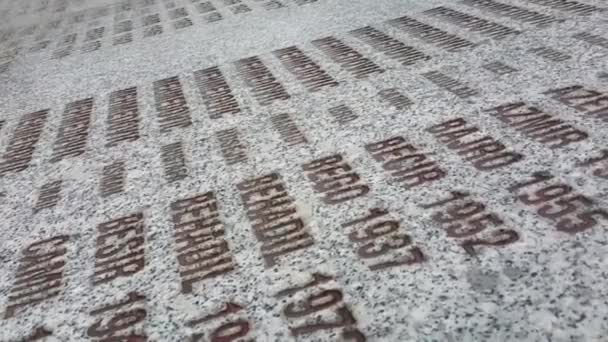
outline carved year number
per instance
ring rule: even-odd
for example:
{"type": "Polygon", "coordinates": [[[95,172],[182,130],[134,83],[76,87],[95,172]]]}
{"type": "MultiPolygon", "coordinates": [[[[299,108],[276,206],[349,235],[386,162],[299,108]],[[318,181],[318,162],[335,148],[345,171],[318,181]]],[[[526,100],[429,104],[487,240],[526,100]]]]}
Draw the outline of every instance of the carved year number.
{"type": "Polygon", "coordinates": [[[370,265],[370,270],[378,270],[396,266],[406,265],[410,265],[424,261],[425,257],[421,249],[417,247],[412,247],[409,251],[411,256],[400,260],[396,260],[384,262],[376,264],[370,265]]]}
{"type": "Polygon", "coordinates": [[[577,215],[575,219],[569,218],[565,218],[558,222],[556,226],[559,231],[563,231],[569,233],[577,233],[585,230],[595,226],[598,222],[596,218],[600,218],[608,221],[608,213],[604,210],[599,209],[581,213],[577,215]]]}
{"type": "Polygon", "coordinates": [[[310,334],[320,330],[324,330],[337,328],[341,327],[350,326],[356,324],[356,320],[353,315],[347,307],[343,306],[337,309],[336,312],[338,315],[338,320],[331,322],[326,322],[322,321],[295,327],[289,329],[295,336],[299,335],[310,334]]]}
{"type": "Polygon", "coordinates": [[[302,309],[295,309],[295,304],[291,303],[286,306],[283,311],[286,317],[301,317],[324,309],[332,306],[338,303],[342,300],[342,292],[334,289],[335,290],[326,290],[318,294],[312,295],[308,297],[303,305],[302,309]]]}
{"type": "Polygon", "coordinates": [[[510,230],[500,229],[493,232],[493,236],[488,239],[473,239],[464,241],[461,245],[469,255],[474,256],[478,253],[477,252],[474,247],[477,246],[502,246],[507,245],[519,240],[519,235],[516,231],[510,230]]]}
{"type": "MultiPolygon", "coordinates": [[[[608,212],[602,209],[590,209],[595,201],[583,195],[577,194],[570,185],[558,183],[560,184],[549,185],[537,190],[532,193],[524,193],[516,197],[525,204],[534,206],[538,215],[550,219],[557,221],[556,226],[557,230],[572,234],[584,231],[597,225],[598,220],[608,220],[608,212]]],[[[515,185],[510,188],[512,192],[537,183],[550,180],[553,176],[540,173],[535,173],[532,180],[520,183],[515,185]]]]}
{"type": "Polygon", "coordinates": [[[373,258],[385,254],[390,250],[398,249],[406,246],[411,243],[411,238],[406,234],[395,234],[387,237],[387,241],[383,242],[379,241],[373,241],[360,247],[358,250],[358,255],[363,258],[373,258]]]}

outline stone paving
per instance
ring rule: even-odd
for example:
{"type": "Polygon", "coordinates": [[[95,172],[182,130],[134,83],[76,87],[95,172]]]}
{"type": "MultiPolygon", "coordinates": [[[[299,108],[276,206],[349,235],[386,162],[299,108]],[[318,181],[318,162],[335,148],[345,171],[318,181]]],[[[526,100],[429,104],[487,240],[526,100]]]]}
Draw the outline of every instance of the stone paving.
{"type": "Polygon", "coordinates": [[[0,341],[209,341],[214,342],[281,341],[606,341],[608,334],[608,132],[608,3],[602,0],[149,0],[0,0],[0,341]]]}

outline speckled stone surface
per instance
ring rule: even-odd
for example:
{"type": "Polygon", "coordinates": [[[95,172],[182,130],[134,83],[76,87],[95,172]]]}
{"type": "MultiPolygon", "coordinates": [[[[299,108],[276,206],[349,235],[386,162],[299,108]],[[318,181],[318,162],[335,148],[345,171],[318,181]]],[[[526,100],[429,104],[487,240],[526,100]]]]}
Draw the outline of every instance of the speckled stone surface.
{"type": "Polygon", "coordinates": [[[606,341],[608,335],[608,99],[608,3],[602,0],[374,0],[104,0],[0,0],[0,330],[0,341],[548,341],[606,341]]]}

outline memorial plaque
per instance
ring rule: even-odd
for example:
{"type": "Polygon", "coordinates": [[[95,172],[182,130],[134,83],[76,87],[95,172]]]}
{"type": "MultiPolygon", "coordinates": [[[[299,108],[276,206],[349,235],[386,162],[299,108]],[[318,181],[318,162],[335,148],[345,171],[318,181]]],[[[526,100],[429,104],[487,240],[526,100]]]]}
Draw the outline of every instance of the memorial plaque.
{"type": "Polygon", "coordinates": [[[608,342],[608,291],[605,287],[608,249],[608,8],[606,0],[49,0],[0,1],[0,342],[183,342],[308,342],[509,341],[608,342]]]}

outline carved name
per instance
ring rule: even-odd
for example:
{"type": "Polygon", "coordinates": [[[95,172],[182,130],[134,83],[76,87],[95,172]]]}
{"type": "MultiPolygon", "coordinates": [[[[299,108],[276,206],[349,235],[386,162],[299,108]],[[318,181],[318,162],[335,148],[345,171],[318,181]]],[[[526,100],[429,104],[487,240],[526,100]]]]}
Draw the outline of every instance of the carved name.
{"type": "Polygon", "coordinates": [[[575,85],[562,88],[545,91],[543,94],[566,105],[586,114],[596,117],[607,123],[608,121],[608,94],[593,90],[587,89],[579,85],[575,85]]]}
{"type": "Polygon", "coordinates": [[[576,142],[584,140],[588,138],[588,134],[568,124],[562,120],[551,114],[546,113],[536,107],[528,106],[523,102],[506,104],[483,110],[489,112],[499,120],[513,127],[518,131],[531,138],[541,143],[549,145],[550,148],[560,148],[576,142]]]}
{"type": "Polygon", "coordinates": [[[75,157],[85,152],[86,145],[93,106],[93,98],[85,99],[70,103],[66,105],[62,118],[60,126],[53,149],[53,154],[51,158],[51,162],[56,162],[68,157],[75,157]]]}
{"type": "Polygon", "coordinates": [[[186,166],[185,158],[181,142],[176,142],[163,146],[161,149],[161,159],[163,164],[165,176],[168,182],[174,182],[186,178],[188,175],[188,170],[186,166]]]}
{"type": "Polygon", "coordinates": [[[329,114],[333,117],[335,121],[341,124],[345,124],[349,122],[357,119],[357,115],[353,112],[351,108],[346,105],[342,104],[328,109],[329,114]]]}
{"type": "Polygon", "coordinates": [[[229,165],[240,163],[247,162],[247,147],[241,142],[237,128],[230,128],[232,129],[221,130],[216,133],[216,137],[219,142],[221,151],[224,158],[229,165]]]}
{"type": "Polygon", "coordinates": [[[144,330],[144,321],[147,316],[147,312],[145,308],[145,303],[146,297],[136,292],[129,292],[126,299],[114,304],[107,304],[90,312],[90,315],[96,318],[96,321],[88,328],[86,333],[93,341],[102,342],[113,342],[117,341],[134,342],[143,342],[147,341],[147,336],[144,330]]]}
{"type": "Polygon", "coordinates": [[[102,172],[102,176],[100,184],[100,195],[103,197],[107,197],[116,194],[124,192],[125,174],[125,165],[123,161],[117,161],[113,163],[105,166],[104,165],[102,172]]]}
{"type": "Polygon", "coordinates": [[[466,48],[470,48],[475,46],[475,44],[463,38],[453,34],[448,33],[442,30],[409,17],[405,16],[387,21],[387,23],[430,44],[436,45],[450,52],[456,52],[466,48]]]}
{"type": "Polygon", "coordinates": [[[404,188],[411,188],[443,178],[447,174],[437,163],[413,145],[409,143],[402,136],[397,136],[385,140],[365,145],[366,151],[378,162],[382,163],[382,168],[390,173],[395,180],[403,184],[404,188]]]}
{"type": "Polygon", "coordinates": [[[431,57],[418,50],[413,47],[405,45],[404,43],[370,26],[366,26],[355,30],[349,31],[349,33],[359,39],[373,47],[377,50],[383,53],[388,57],[396,60],[405,66],[414,64],[419,61],[429,60],[431,57]]]}
{"type": "Polygon", "coordinates": [[[38,197],[33,211],[36,213],[43,209],[51,208],[55,206],[59,201],[61,197],[60,194],[62,182],[61,180],[57,180],[44,184],[40,189],[38,197]]]}
{"type": "Polygon", "coordinates": [[[509,151],[503,144],[491,137],[486,135],[476,127],[468,124],[464,118],[456,118],[429,127],[425,130],[434,135],[437,140],[446,145],[449,149],[457,151],[456,153],[465,160],[472,163],[475,168],[481,171],[488,171],[506,166],[517,162],[523,159],[523,155],[516,152],[509,151]]]}
{"type": "Polygon", "coordinates": [[[351,73],[357,78],[364,78],[376,73],[384,73],[383,69],[357,51],[347,45],[341,41],[333,37],[329,36],[321,39],[313,40],[312,43],[315,46],[335,62],[341,65],[341,67],[351,73]]]}
{"type": "Polygon", "coordinates": [[[161,132],[165,132],[177,127],[182,128],[190,126],[192,123],[190,114],[190,110],[183,92],[178,76],[174,76],[165,79],[154,81],[153,86],[157,112],[161,132]]]}
{"type": "Polygon", "coordinates": [[[18,172],[27,169],[31,160],[37,143],[39,139],[45,124],[49,110],[48,109],[26,114],[22,116],[9,142],[9,144],[3,156],[4,159],[0,165],[0,176],[10,172],[18,172]]]}
{"type": "Polygon", "coordinates": [[[554,17],[516,6],[499,2],[492,0],[462,0],[461,3],[473,7],[505,17],[539,26],[544,26],[557,20],[554,17]]]}
{"type": "Polygon", "coordinates": [[[371,189],[362,181],[360,177],[343,158],[340,154],[335,154],[330,156],[318,159],[302,165],[305,175],[314,185],[313,187],[314,191],[323,195],[322,200],[328,204],[335,204],[344,202],[366,195],[371,189]]]}
{"type": "Polygon", "coordinates": [[[272,173],[258,178],[243,181],[237,185],[244,206],[247,212],[247,216],[251,224],[256,238],[262,243],[261,250],[266,267],[271,267],[278,263],[278,258],[314,245],[314,241],[308,230],[304,221],[298,213],[294,198],[289,195],[279,173],[272,173]]]}
{"type": "Polygon", "coordinates": [[[436,85],[452,93],[458,97],[463,99],[469,97],[478,95],[478,91],[469,87],[465,84],[446,75],[437,71],[431,71],[422,74],[424,77],[436,85]]]}
{"type": "Polygon", "coordinates": [[[60,294],[62,289],[63,274],[65,263],[65,255],[67,251],[65,244],[70,238],[66,235],[61,235],[37,241],[27,246],[22,252],[19,266],[17,270],[13,284],[8,293],[7,305],[5,311],[5,319],[14,317],[20,310],[44,301],[60,294]]]}
{"type": "Polygon", "coordinates": [[[181,293],[189,293],[193,292],[193,285],[206,279],[219,276],[234,270],[236,264],[227,242],[224,238],[224,226],[221,220],[218,205],[213,192],[208,192],[200,195],[176,201],[171,204],[171,209],[179,272],[181,279],[181,293]]]}
{"type": "Polygon", "coordinates": [[[234,63],[240,76],[253,93],[253,95],[260,105],[265,106],[279,100],[286,100],[291,97],[283,86],[257,56],[253,56],[239,60],[234,63]]]}
{"type": "Polygon", "coordinates": [[[598,46],[603,48],[608,49],[608,39],[598,35],[593,34],[586,32],[579,32],[581,33],[574,34],[572,37],[578,40],[580,40],[589,43],[589,44],[598,46]]]}
{"type": "Polygon", "coordinates": [[[288,114],[284,113],[273,116],[271,119],[273,126],[279,133],[282,139],[287,145],[292,146],[300,144],[305,144],[308,142],[305,136],[298,127],[294,120],[288,115],[288,114]]]}
{"type": "Polygon", "coordinates": [[[139,114],[137,98],[137,87],[131,87],[110,93],[109,107],[109,115],[107,121],[108,129],[107,136],[107,142],[106,146],[117,146],[120,142],[131,141],[135,141],[139,139],[139,114]]]}
{"type": "Polygon", "coordinates": [[[601,12],[605,9],[600,8],[587,4],[575,1],[565,0],[528,0],[531,2],[543,6],[545,6],[579,15],[590,15],[596,12],[601,12]]]}
{"type": "Polygon", "coordinates": [[[273,54],[278,58],[288,71],[294,75],[299,81],[301,81],[309,92],[314,92],[320,90],[325,87],[334,87],[339,84],[316,63],[295,46],[294,46],[273,51],[273,54]]]}
{"type": "Polygon", "coordinates": [[[239,104],[232,93],[232,91],[225,78],[221,72],[218,66],[196,71],[194,73],[195,80],[207,110],[213,120],[221,117],[225,114],[236,114],[240,112],[239,104]]]}
{"type": "Polygon", "coordinates": [[[413,104],[413,101],[404,95],[400,93],[397,88],[387,88],[389,89],[384,89],[379,92],[378,95],[383,101],[387,103],[392,107],[399,110],[402,110],[407,108],[413,104]]]}
{"type": "Polygon", "coordinates": [[[97,285],[107,283],[119,277],[128,277],[144,269],[145,263],[144,249],[145,251],[144,218],[142,213],[137,213],[124,217],[102,223],[97,226],[98,235],[96,241],[96,248],[94,273],[92,277],[92,284],[97,285]]]}
{"type": "Polygon", "coordinates": [[[425,14],[430,16],[437,17],[447,22],[457,25],[470,31],[477,32],[495,39],[502,39],[510,35],[516,35],[522,32],[500,24],[483,19],[442,6],[422,12],[425,14]]]}
{"type": "Polygon", "coordinates": [[[602,178],[608,180],[608,150],[600,150],[600,156],[592,156],[582,161],[579,161],[576,165],[577,167],[588,168],[592,168],[592,173],[594,176],[602,178]]]}

